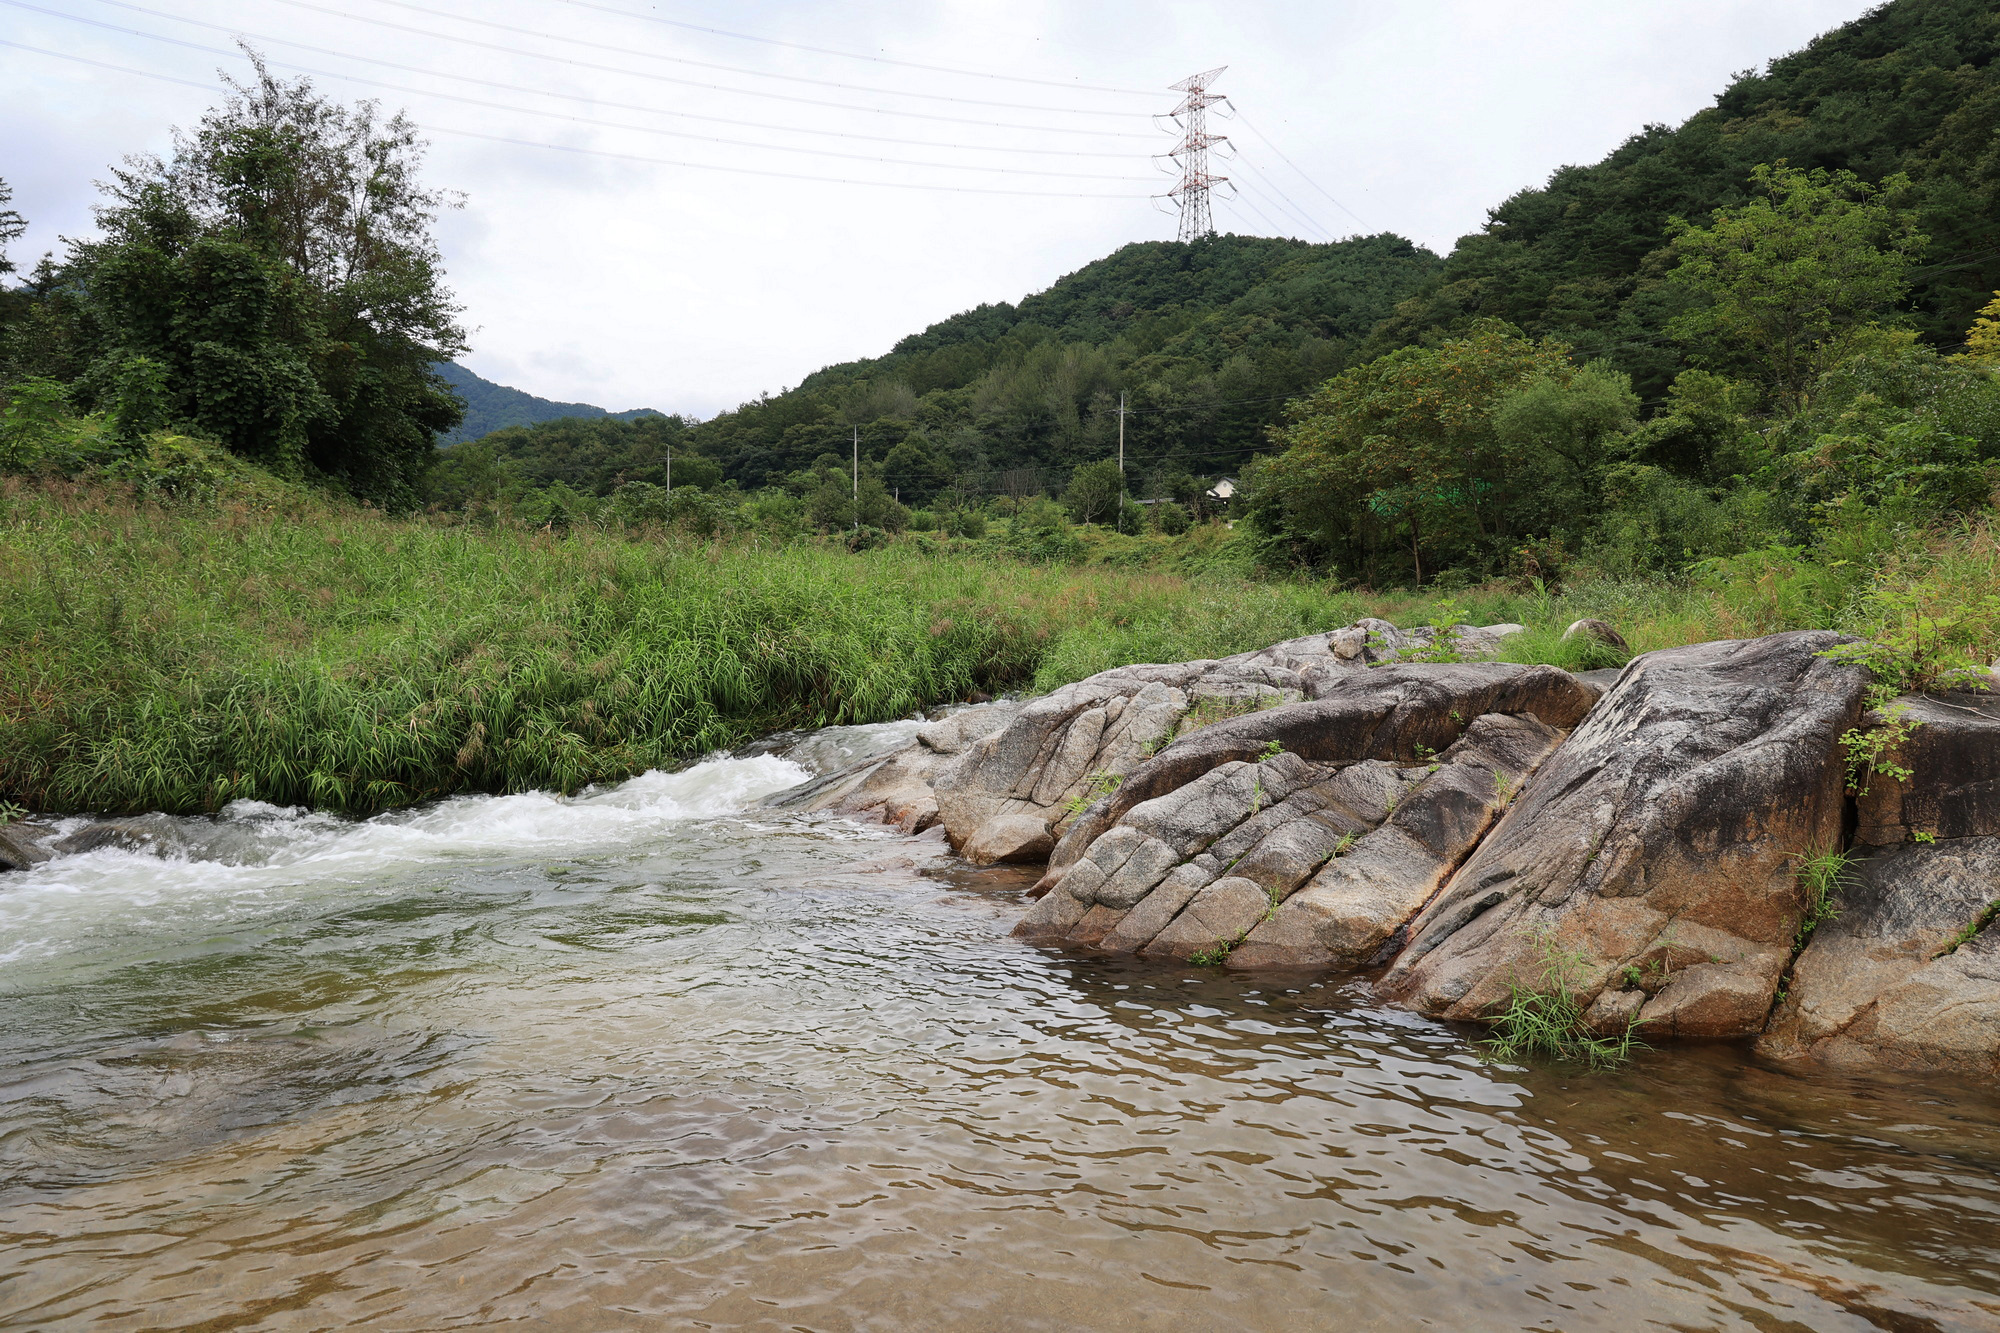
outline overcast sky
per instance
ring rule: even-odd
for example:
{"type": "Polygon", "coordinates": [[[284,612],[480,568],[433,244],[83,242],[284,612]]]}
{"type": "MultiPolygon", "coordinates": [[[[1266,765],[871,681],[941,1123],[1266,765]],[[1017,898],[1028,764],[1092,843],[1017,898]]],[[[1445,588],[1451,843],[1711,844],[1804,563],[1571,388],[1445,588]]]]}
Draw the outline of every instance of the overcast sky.
{"type": "Polygon", "coordinates": [[[289,77],[308,69],[329,92],[407,109],[431,139],[428,179],[468,197],[438,228],[449,272],[474,336],[466,363],[485,376],[550,398],[709,415],[834,362],[883,353],[898,337],[981,301],[1015,300],[1129,241],[1173,238],[1176,219],[1151,198],[1170,183],[1153,159],[1172,139],[1151,117],[1174,106],[1167,84],[1214,66],[1239,118],[1214,122],[1240,151],[1214,168],[1244,188],[1215,206],[1219,230],[1320,239],[1391,230],[1443,252],[1502,199],[1569,163],[1593,161],[1648,122],[1676,123],[1709,103],[1733,72],[1757,66],[1864,12],[1862,0],[1323,0],[1297,4],[1232,0],[966,0],[779,4],[740,0],[0,0],[0,172],[32,226],[10,252],[19,265],[89,229],[95,182],[123,154],[165,149],[170,125],[190,125],[216,97],[218,68],[241,74],[231,37],[247,37],[289,77]]]}

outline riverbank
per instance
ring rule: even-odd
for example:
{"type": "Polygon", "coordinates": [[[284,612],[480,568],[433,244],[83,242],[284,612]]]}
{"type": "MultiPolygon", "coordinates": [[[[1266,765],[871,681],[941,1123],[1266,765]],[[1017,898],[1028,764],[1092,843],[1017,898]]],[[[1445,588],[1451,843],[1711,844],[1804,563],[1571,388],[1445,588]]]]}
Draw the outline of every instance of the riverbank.
{"type": "MultiPolygon", "coordinates": [[[[102,482],[0,478],[0,799],[41,811],[200,812],[242,797],[364,815],[464,791],[570,790],[669,765],[779,729],[886,720],[984,693],[1050,690],[1117,665],[1222,657],[1374,615],[1407,625],[1440,617],[1442,593],[1351,590],[1305,579],[1255,579],[994,558],[912,538],[853,553],[826,541],[704,540],[654,529],[545,531],[440,518],[387,516],[244,471],[243,477],[173,500],[102,482]]],[[[1624,655],[1560,635],[1572,620],[1593,616],[1619,627],[1634,651],[1791,628],[1876,626],[1904,614],[1965,638],[1993,629],[2000,564],[1990,531],[1978,529],[1915,545],[1872,577],[1779,556],[1738,564],[1705,583],[1590,578],[1556,593],[1504,584],[1451,592],[1452,616],[1527,626],[1499,655],[1579,669],[1622,662],[1624,655]]]]}

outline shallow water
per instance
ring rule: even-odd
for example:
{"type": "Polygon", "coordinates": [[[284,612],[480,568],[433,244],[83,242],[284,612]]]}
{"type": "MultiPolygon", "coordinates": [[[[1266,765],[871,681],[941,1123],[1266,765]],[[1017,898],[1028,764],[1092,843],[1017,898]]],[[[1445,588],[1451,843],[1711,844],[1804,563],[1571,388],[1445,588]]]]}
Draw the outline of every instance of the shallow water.
{"type": "Polygon", "coordinates": [[[246,805],[217,820],[163,821],[173,856],[102,849],[0,879],[0,1328],[9,1329],[1086,1329],[2000,1329],[2000,1103],[1993,1090],[1812,1081],[1759,1067],[1734,1048],[1653,1053],[1608,1077],[1491,1065],[1466,1033],[1376,1005],[1358,986],[1122,964],[1025,947],[1008,938],[1026,876],[897,868],[934,848],[873,827],[754,809],[753,800],[908,731],[901,725],[820,735],[789,753],[717,760],[578,798],[473,798],[359,824],[246,805]]]}

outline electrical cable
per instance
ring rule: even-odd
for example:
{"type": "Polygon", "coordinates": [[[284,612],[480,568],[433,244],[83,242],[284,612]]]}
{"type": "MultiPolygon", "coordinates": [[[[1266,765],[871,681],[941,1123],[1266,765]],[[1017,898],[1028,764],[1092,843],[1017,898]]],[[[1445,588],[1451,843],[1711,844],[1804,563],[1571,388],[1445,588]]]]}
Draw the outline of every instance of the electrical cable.
{"type": "MultiPolygon", "coordinates": [[[[944,94],[906,92],[789,75],[769,74],[643,51],[625,51],[619,53],[700,67],[868,94],[898,96],[999,109],[1040,111],[1055,114],[1136,117],[1147,113],[1065,108],[959,98],[944,94]]],[[[525,50],[431,30],[311,3],[307,0],[275,0],[289,6],[431,39],[456,43],[498,53],[567,64],[585,64],[544,52],[525,50]]],[[[563,41],[596,49],[612,49],[585,39],[564,37],[520,29],[507,29],[544,41],[563,41]]],[[[586,65],[590,68],[644,78],[668,78],[636,71],[586,65]]],[[[720,88],[715,90],[757,96],[768,95],[745,89],[720,88]]],[[[121,8],[140,9],[121,0],[98,0],[121,8]]],[[[460,19],[486,26],[505,26],[479,19],[460,19]]],[[[395,5],[401,0],[381,0],[395,5]]]]}
{"type": "MultiPolygon", "coordinates": [[[[793,126],[707,115],[524,86],[440,71],[431,72],[397,64],[390,67],[502,91],[701,122],[790,133],[947,150],[1132,160],[1130,152],[1103,152],[952,143],[793,126]]],[[[321,77],[342,80],[422,97],[444,98],[482,107],[494,107],[531,114],[551,114],[511,104],[496,104],[358,75],[321,70],[287,61],[270,61],[271,65],[321,77]]],[[[241,52],[175,42],[199,51],[237,59],[241,52]]],[[[166,42],[172,39],[131,29],[113,29],[166,42]]],[[[361,60],[373,59],[326,52],[339,58],[361,60]]]]}
{"type": "MultiPolygon", "coordinates": [[[[773,93],[736,89],[632,71],[614,70],[610,72],[717,91],[730,92],[822,108],[981,127],[1104,138],[1154,139],[1153,134],[998,122],[920,112],[864,107],[773,93]]],[[[227,25],[184,17],[115,0],[99,0],[104,3],[180,23],[254,40],[420,75],[480,83],[489,82],[402,64],[374,57],[355,55],[295,40],[251,33],[227,25]]],[[[214,49],[159,34],[68,13],[20,0],[0,0],[9,6],[111,31],[214,54],[214,49]]],[[[564,61],[582,68],[605,68],[564,61]]],[[[558,93],[538,93],[547,96],[566,96],[558,93]]],[[[660,114],[686,115],[675,111],[660,114]]]]}
{"type": "Polygon", "coordinates": [[[1158,97],[1155,91],[1082,84],[934,65],[814,46],[682,22],[651,15],[638,14],[585,0],[560,0],[576,7],[695,32],[819,54],[926,71],[1036,85],[1089,91],[1158,97]]]}
{"type": "Polygon", "coordinates": [[[1332,203],[1364,226],[1370,225],[1350,208],[1329,193],[1312,177],[1290,160],[1260,128],[1231,103],[1230,112],[1265,143],[1275,154],[1332,203]]]}
{"type": "MultiPolygon", "coordinates": [[[[938,94],[859,85],[717,63],[539,31],[486,19],[437,10],[405,0],[374,0],[379,4],[544,41],[556,41],[591,49],[746,76],[866,93],[1016,110],[1045,111],[1060,114],[1139,116],[1150,113],[1046,106],[986,101],[938,94]]],[[[291,7],[438,39],[486,46],[472,39],[429,31],[304,0],[275,0],[291,7]]],[[[512,48],[491,47],[487,49],[508,51],[512,48]]]]}
{"type": "MultiPolygon", "coordinates": [[[[1309,218],[1303,218],[1293,209],[1288,209],[1277,201],[1263,196],[1261,189],[1247,177],[1240,176],[1231,182],[1248,197],[1252,195],[1263,197],[1268,204],[1281,215],[1288,218],[1287,227],[1303,227],[1305,234],[1298,237],[1315,243],[1328,243],[1332,239],[1321,226],[1309,218]]],[[[1235,161],[1249,167],[1248,161],[1239,156],[1235,161]]]]}
{"type": "MultiPolygon", "coordinates": [[[[860,180],[675,160],[510,138],[426,123],[415,127],[431,134],[447,134],[518,146],[689,169],[810,182],[936,192],[1024,197],[1114,199],[1145,199],[1151,196],[1139,194],[996,189],[903,182],[860,180]]],[[[213,86],[170,75],[118,65],[0,38],[1,45],[125,74],[205,89],[213,86]]]]}
{"type": "Polygon", "coordinates": [[[1254,176],[1260,188],[1267,188],[1277,197],[1278,205],[1312,230],[1328,240],[1334,239],[1332,232],[1302,207],[1296,204],[1253,159],[1242,155],[1240,150],[1233,161],[1241,162],[1254,176]]]}

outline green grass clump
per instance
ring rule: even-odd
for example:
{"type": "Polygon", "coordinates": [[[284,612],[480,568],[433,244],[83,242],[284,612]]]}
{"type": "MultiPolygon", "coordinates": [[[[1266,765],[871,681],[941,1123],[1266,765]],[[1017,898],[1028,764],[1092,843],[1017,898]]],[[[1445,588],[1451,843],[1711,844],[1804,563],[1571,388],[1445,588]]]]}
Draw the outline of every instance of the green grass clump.
{"type": "Polygon", "coordinates": [[[1493,1019],[1494,1034],[1486,1043],[1488,1051],[1497,1059],[1516,1063],[1534,1057],[1586,1065],[1593,1070],[1611,1069],[1627,1061],[1635,1050],[1644,1048],[1635,1035],[1636,1021],[1616,1036],[1593,1034],[1584,1022],[1585,1006],[1574,988],[1588,961],[1581,953],[1561,948],[1551,933],[1543,933],[1535,940],[1542,971],[1533,986],[1510,982],[1508,1003],[1493,1019]]]}
{"type": "Polygon", "coordinates": [[[1839,894],[1848,881],[1853,854],[1835,849],[1827,849],[1805,855],[1800,860],[1797,872],[1800,918],[1795,932],[1794,955],[1803,950],[1819,927],[1840,915],[1839,894]]]}

